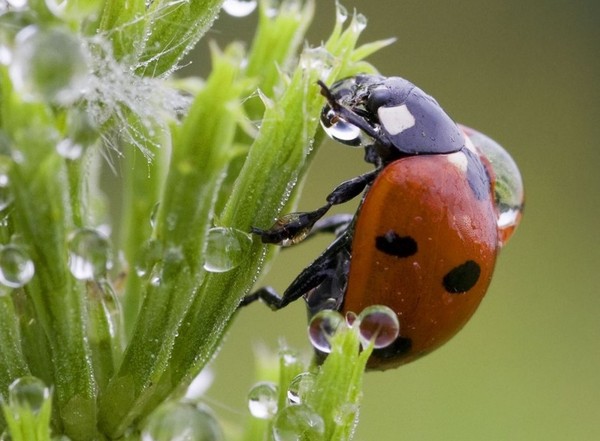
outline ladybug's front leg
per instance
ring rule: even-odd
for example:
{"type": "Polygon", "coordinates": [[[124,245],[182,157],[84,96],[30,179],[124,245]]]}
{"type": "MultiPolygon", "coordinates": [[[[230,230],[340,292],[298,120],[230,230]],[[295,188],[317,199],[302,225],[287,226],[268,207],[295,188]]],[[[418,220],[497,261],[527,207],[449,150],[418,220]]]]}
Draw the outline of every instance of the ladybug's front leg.
{"type": "Polygon", "coordinates": [[[265,303],[273,310],[278,310],[305,295],[328,279],[335,277],[336,270],[339,256],[343,253],[348,254],[351,241],[348,234],[344,232],[314,261],[302,271],[284,292],[281,296],[271,287],[264,287],[250,294],[243,298],[239,306],[243,307],[260,299],[265,303]]]}
{"type": "Polygon", "coordinates": [[[298,212],[290,213],[279,218],[276,221],[270,228],[265,230],[254,227],[251,228],[251,232],[260,236],[263,243],[270,243],[288,246],[298,243],[306,238],[315,224],[323,217],[332,206],[344,203],[352,199],[362,193],[367,186],[371,184],[379,172],[379,168],[341,183],[326,197],[327,204],[314,211],[308,212],[298,212]]]}

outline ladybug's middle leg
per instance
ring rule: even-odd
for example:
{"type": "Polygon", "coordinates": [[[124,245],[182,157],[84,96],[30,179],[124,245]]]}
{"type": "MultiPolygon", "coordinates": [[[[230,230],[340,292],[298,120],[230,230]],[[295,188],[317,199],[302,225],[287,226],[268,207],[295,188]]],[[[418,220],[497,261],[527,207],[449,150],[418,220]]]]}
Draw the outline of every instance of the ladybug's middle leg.
{"type": "Polygon", "coordinates": [[[263,243],[270,243],[288,246],[299,242],[305,238],[310,231],[332,206],[344,203],[361,194],[367,186],[371,184],[379,172],[379,168],[341,183],[326,197],[327,204],[314,211],[308,212],[300,212],[290,213],[281,217],[268,229],[264,230],[256,227],[252,227],[251,232],[260,236],[263,243]]]}

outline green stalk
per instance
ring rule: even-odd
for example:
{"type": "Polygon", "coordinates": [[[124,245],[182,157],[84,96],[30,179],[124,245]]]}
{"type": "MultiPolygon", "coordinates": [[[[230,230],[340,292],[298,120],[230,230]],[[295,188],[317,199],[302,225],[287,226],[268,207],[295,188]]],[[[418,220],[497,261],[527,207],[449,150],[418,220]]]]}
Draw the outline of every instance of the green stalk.
{"type": "Polygon", "coordinates": [[[179,328],[204,276],[202,250],[218,188],[232,148],[236,118],[231,109],[238,105],[242,88],[235,80],[238,73],[239,49],[233,48],[227,55],[214,57],[216,64],[205,88],[198,94],[182,127],[173,129],[173,155],[157,218],[156,235],[163,251],[162,257],[145,286],[146,294],[131,340],[118,373],[111,382],[101,402],[100,417],[105,431],[113,436],[121,434],[132,422],[145,414],[148,401],[154,406],[173,389],[157,389],[158,380],[169,367],[172,348],[179,328]]]}

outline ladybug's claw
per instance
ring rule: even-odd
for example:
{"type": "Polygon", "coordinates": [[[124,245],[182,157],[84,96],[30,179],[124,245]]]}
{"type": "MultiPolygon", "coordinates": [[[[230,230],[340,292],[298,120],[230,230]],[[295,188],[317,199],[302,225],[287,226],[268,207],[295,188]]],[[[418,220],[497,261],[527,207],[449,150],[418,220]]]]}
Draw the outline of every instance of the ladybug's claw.
{"type": "Polygon", "coordinates": [[[328,203],[322,207],[312,212],[302,212],[290,213],[278,218],[271,228],[265,230],[254,227],[251,228],[251,232],[260,236],[263,243],[277,244],[283,246],[289,246],[300,242],[309,234],[312,227],[329,209],[332,205],[328,203]]]}

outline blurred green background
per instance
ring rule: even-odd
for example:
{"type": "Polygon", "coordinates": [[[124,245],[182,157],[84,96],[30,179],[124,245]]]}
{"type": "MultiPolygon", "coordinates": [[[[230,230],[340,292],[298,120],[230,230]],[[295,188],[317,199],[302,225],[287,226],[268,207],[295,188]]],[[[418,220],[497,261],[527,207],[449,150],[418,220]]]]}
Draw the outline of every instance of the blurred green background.
{"type": "MultiPolygon", "coordinates": [[[[362,42],[395,36],[398,42],[369,59],[383,74],[403,76],[433,95],[455,119],[492,136],[509,150],[521,168],[526,187],[527,203],[523,223],[499,258],[494,281],[480,309],[463,331],[442,349],[414,363],[392,371],[366,374],[361,418],[356,440],[600,440],[600,172],[600,1],[556,0],[465,0],[450,2],[425,0],[347,1],[342,4],[366,15],[369,23],[362,42]]],[[[301,302],[275,314],[259,303],[241,311],[213,366],[217,378],[208,393],[225,415],[235,420],[246,414],[245,395],[253,380],[254,349],[261,345],[276,349],[281,339],[309,354],[304,307],[301,302]]],[[[318,153],[305,186],[299,209],[309,210],[321,205],[326,194],[338,183],[367,169],[360,152],[327,141],[318,153]]],[[[263,283],[283,290],[301,268],[317,256],[330,239],[321,238],[280,254],[263,283]]],[[[238,20],[223,14],[208,36],[222,45],[233,39],[249,39],[256,21],[255,15],[238,20]]],[[[317,0],[317,17],[309,33],[309,42],[315,46],[328,34],[334,19],[334,0],[317,0]]],[[[187,69],[203,75],[207,69],[204,39],[195,62],[187,69]]],[[[356,205],[349,204],[341,211],[353,211],[356,205]]]]}

